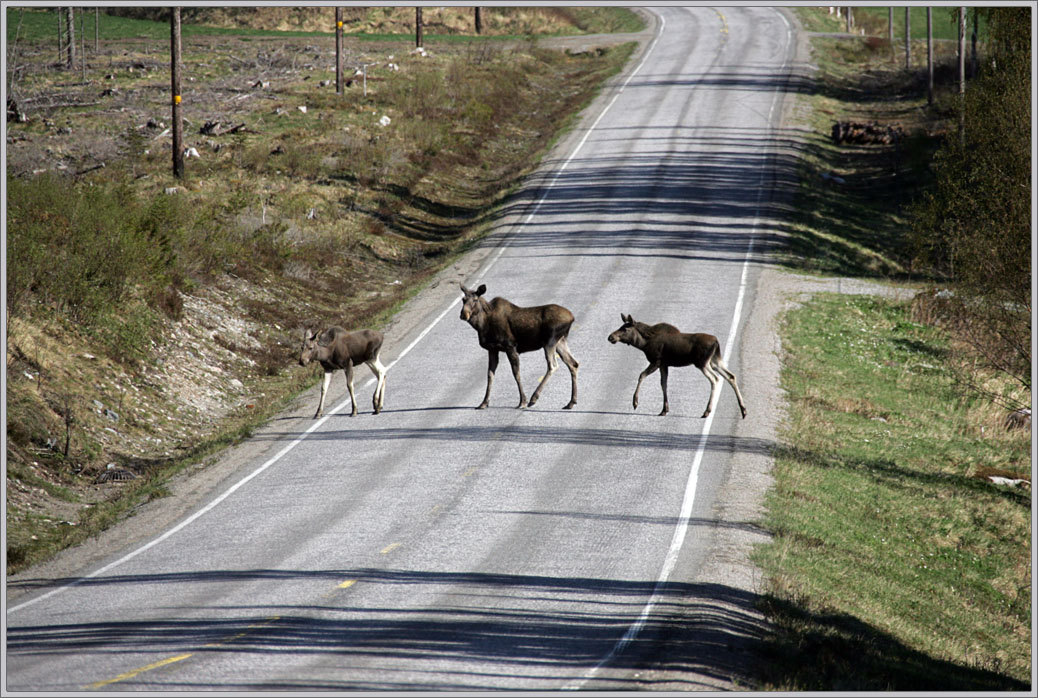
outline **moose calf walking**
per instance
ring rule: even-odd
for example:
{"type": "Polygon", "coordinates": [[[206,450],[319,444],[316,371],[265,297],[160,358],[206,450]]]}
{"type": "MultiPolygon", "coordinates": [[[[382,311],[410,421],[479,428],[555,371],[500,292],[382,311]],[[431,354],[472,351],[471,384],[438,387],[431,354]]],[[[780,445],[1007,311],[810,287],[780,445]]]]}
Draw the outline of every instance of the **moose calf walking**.
{"type": "Polygon", "coordinates": [[[375,415],[382,410],[387,369],[380,362],[379,355],[383,342],[383,335],[379,331],[367,329],[349,332],[338,326],[332,326],[320,334],[304,329],[299,364],[305,366],[311,361],[319,361],[324,371],[319,405],[313,419],[319,418],[323,413],[325,400],[332,373],[337,370],[344,370],[352,406],[351,416],[357,416],[357,404],[354,396],[353,369],[355,364],[366,363],[378,379],[372,400],[375,415]]]}
{"type": "Polygon", "coordinates": [[[633,407],[637,409],[639,389],[644,378],[659,368],[664,402],[659,416],[667,415],[669,408],[667,391],[668,367],[680,367],[693,364],[702,371],[711,384],[711,392],[706,409],[701,417],[706,418],[713,410],[720,393],[720,377],[724,378],[731,386],[735,392],[743,419],[747,413],[735,375],[727,369],[723,361],[718,340],[712,335],[700,333],[691,334],[683,333],[671,324],[661,323],[652,326],[636,321],[629,315],[621,314],[623,325],[608,336],[609,343],[623,342],[642,350],[650,364],[639,376],[633,398],[633,407]]]}
{"type": "Polygon", "coordinates": [[[566,340],[575,316],[566,308],[553,304],[531,307],[519,307],[500,297],[488,302],[482,297],[487,289],[485,283],[473,292],[461,284],[464,296],[460,318],[477,330],[480,346],[488,351],[489,360],[486,393],[478,409],[488,407],[491,387],[499,359],[499,352],[504,352],[509,359],[520,396],[518,408],[535,405],[547,381],[557,368],[556,353],[567,366],[571,374],[571,399],[563,409],[571,409],[577,403],[577,372],[579,364],[569,351],[566,340]],[[518,354],[543,349],[548,365],[547,370],[528,403],[520,381],[518,354]]]}

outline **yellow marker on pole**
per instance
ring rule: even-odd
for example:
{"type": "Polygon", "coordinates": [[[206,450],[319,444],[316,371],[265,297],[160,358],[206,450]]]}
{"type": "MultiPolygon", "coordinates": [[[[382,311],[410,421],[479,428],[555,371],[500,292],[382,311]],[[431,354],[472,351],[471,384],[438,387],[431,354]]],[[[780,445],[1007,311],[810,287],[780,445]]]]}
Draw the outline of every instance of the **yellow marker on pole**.
{"type": "Polygon", "coordinates": [[[177,105],[181,104],[182,98],[181,100],[181,95],[175,95],[174,98],[174,104],[178,104],[177,105]]]}

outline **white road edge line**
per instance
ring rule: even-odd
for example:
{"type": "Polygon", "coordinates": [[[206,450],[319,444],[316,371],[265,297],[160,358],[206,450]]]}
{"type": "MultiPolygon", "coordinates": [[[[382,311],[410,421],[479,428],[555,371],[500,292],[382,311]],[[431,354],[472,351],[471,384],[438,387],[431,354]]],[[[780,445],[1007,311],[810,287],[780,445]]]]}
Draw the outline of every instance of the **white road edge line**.
{"type": "MultiPolygon", "coordinates": [[[[273,465],[325,423],[329,417],[343,409],[350,401],[346,398],[323,417],[315,422],[298,437],[255,470],[243,478],[207,505],[174,527],[153,540],[103,567],[78,579],[25,602],[8,608],[7,615],[28,607],[92,578],[97,577],[121,565],[169,538],[213,509],[244,485],[273,465]]],[[[663,18],[653,41],[639,65],[628,77],[613,98],[591,125],[583,137],[550,181],[544,193],[513,235],[519,232],[536,214],[560,176],[581,149],[600,121],[613,105],[635,75],[639,72],[651,53],[663,29],[663,18]]],[[[387,372],[411,351],[460,301],[459,296],[429,324],[386,368],[387,372]]],[[[478,273],[477,280],[485,274],[501,256],[510,243],[511,235],[478,273]]],[[[375,380],[372,376],[360,389],[366,389],[375,380]]]]}
{"type": "MultiPolygon", "coordinates": [[[[567,686],[562,690],[579,690],[641,633],[653,608],[659,603],[662,589],[667,582],[675,566],[689,528],[698,481],[699,471],[715,413],[709,415],[704,423],[698,448],[695,452],[678,519],[672,540],[651,597],[637,619],[606,656],[577,683],[567,686]]],[[[730,330],[723,354],[723,361],[728,362],[742,311],[749,267],[757,228],[759,224],[766,170],[762,169],[759,183],[755,216],[743,265],[739,289],[730,330]]],[[[768,131],[772,130],[772,120],[779,93],[776,89],[767,120],[768,131]]],[[[784,15],[779,11],[780,17],[786,25],[788,46],[792,30],[784,15]]],[[[782,68],[787,67],[784,61],[782,68]]]]}

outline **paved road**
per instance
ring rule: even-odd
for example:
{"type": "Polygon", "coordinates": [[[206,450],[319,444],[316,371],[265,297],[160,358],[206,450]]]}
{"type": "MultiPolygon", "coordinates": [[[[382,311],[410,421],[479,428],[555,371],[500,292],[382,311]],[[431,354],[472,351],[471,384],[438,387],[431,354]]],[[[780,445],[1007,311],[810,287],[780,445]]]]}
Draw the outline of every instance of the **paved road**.
{"type": "MultiPolygon", "coordinates": [[[[734,457],[765,454],[768,441],[745,436],[746,424],[770,414],[748,379],[741,382],[750,415],[744,423],[727,385],[712,418],[701,419],[709,384],[693,367],[670,372],[670,416],[657,418],[662,401],[657,376],[646,379],[637,412],[629,401],[644,360],[637,350],[605,341],[623,314],[719,336],[731,369],[741,376],[742,328],[758,293],[759,263],[771,245],[773,152],[793,54],[793,27],[777,8],[659,8],[653,34],[629,68],[602,95],[511,206],[489,244],[448,270],[390,326],[384,362],[391,365],[383,414],[370,414],[371,381],[358,372],[360,416],[341,409],[318,423],[308,419],[316,398],[261,430],[245,451],[252,453],[160,536],[142,540],[64,578],[37,569],[8,581],[7,691],[266,689],[270,690],[727,688],[745,678],[747,658],[736,650],[757,630],[746,583],[700,582],[700,570],[723,557],[717,511],[736,495],[726,478],[734,457]],[[520,411],[506,360],[501,362],[488,410],[475,411],[485,388],[486,357],[470,327],[459,319],[458,280],[526,306],[556,301],[577,317],[568,343],[581,364],[579,404],[568,412],[569,376],[561,365],[535,408],[520,411]]],[[[529,395],[545,367],[540,353],[523,355],[523,378],[529,395]]]]}

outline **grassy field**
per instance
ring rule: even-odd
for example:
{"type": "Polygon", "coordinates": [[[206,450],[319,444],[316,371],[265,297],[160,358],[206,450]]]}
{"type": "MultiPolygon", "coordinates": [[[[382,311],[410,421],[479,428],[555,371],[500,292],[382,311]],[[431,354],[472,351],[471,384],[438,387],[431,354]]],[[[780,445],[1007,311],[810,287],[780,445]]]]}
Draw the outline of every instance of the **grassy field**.
{"type": "MultiPolygon", "coordinates": [[[[590,7],[586,8],[565,8],[569,23],[552,22],[548,19],[538,22],[522,17],[519,11],[510,8],[484,9],[486,30],[478,37],[473,30],[447,32],[445,22],[437,22],[435,12],[426,13],[431,23],[422,36],[433,43],[492,40],[513,40],[533,34],[546,35],[582,33],[639,31],[643,25],[638,17],[622,8],[590,7]],[[543,32],[548,26],[553,31],[543,32]]],[[[75,22],[77,45],[85,38],[88,49],[92,47],[95,36],[102,40],[149,39],[169,42],[170,27],[167,21],[95,13],[94,8],[87,7],[77,11],[75,22]]],[[[234,15],[221,15],[219,24],[208,22],[217,18],[204,16],[195,22],[187,13],[182,21],[182,34],[185,38],[195,36],[243,36],[280,38],[333,35],[334,10],[330,7],[323,10],[309,8],[307,25],[327,27],[320,29],[297,30],[256,28],[247,24],[250,18],[244,16],[240,22],[233,22],[234,15]]],[[[7,8],[7,41],[56,42],[59,22],[53,9],[7,8]]],[[[367,30],[366,23],[347,24],[344,28],[350,38],[366,41],[398,40],[404,37],[413,37],[413,9],[397,8],[393,11],[395,16],[407,9],[406,18],[394,17],[377,25],[391,31],[367,30]]],[[[361,14],[354,8],[349,16],[361,14]]]]}
{"type": "Polygon", "coordinates": [[[1030,479],[1030,432],[1004,428],[1004,412],[985,402],[962,398],[942,360],[948,341],[936,329],[914,322],[908,306],[875,298],[820,295],[785,319],[782,383],[791,407],[775,466],[776,484],[768,499],[767,525],[776,541],[756,554],[773,586],[765,606],[778,631],[772,642],[771,687],[786,690],[1023,690],[1029,685],[1031,668],[1031,492],[987,481],[988,474],[1030,479]]]}
{"type": "MultiPolygon", "coordinates": [[[[925,67],[905,72],[902,58],[894,58],[886,45],[867,40],[814,37],[812,57],[819,67],[815,92],[801,99],[800,179],[795,210],[788,230],[789,244],[779,261],[794,269],[829,275],[842,275],[894,281],[921,280],[911,265],[912,252],[907,239],[907,210],[917,192],[930,178],[929,161],[947,130],[947,104],[956,89],[952,68],[955,48],[950,45],[939,46],[935,52],[936,74],[935,107],[926,107],[925,67]],[[834,122],[877,123],[900,127],[906,136],[896,146],[835,144],[830,135],[834,122]]],[[[823,9],[801,9],[801,20],[826,14],[823,9]]]]}
{"type": "MultiPolygon", "coordinates": [[[[763,606],[776,631],[769,639],[762,686],[776,691],[965,691],[1029,689],[1031,673],[1031,431],[1006,429],[1004,408],[965,396],[948,361],[949,338],[927,323],[925,306],[861,296],[820,295],[788,313],[782,324],[784,356],[781,381],[790,403],[775,463],[775,488],[768,494],[765,526],[774,533],[774,542],[757,550],[755,558],[769,579],[763,606]],[[1028,487],[999,485],[987,477],[1026,478],[1028,487]]],[[[807,131],[785,265],[797,271],[902,283],[921,288],[935,281],[913,271],[906,239],[908,205],[928,179],[928,161],[943,137],[946,112],[939,104],[929,109],[917,74],[906,72],[876,42],[815,37],[813,57],[820,67],[818,91],[803,102],[801,115],[807,131]],[[827,135],[835,120],[900,122],[908,135],[902,147],[834,145],[827,135]],[[845,181],[840,186],[820,174],[833,173],[845,181]]],[[[1012,388],[996,375],[983,378],[993,392],[1012,388]]]]}
{"type": "MultiPolygon", "coordinates": [[[[877,7],[853,7],[854,32],[864,29],[867,36],[888,37],[889,7],[879,6],[877,7]]],[[[939,40],[958,40],[958,7],[932,7],[933,37],[939,40]]],[[[807,30],[818,32],[846,32],[846,18],[828,14],[827,8],[816,9],[800,14],[807,30]]],[[[912,40],[923,40],[927,39],[926,6],[913,6],[909,8],[909,24],[912,40]]],[[[905,7],[893,7],[894,42],[904,42],[905,7]]],[[[971,12],[967,26],[967,42],[973,30],[973,20],[971,12]]],[[[978,29],[982,33],[985,28],[985,24],[982,20],[978,29]]]]}

